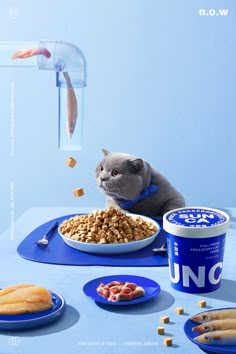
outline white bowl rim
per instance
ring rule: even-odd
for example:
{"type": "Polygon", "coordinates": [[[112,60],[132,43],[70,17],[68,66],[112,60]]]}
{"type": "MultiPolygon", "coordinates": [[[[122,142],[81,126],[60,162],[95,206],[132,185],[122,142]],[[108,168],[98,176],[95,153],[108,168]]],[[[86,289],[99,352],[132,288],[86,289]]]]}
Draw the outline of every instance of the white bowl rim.
{"type": "MultiPolygon", "coordinates": [[[[157,227],[157,231],[152,235],[147,237],[140,240],[132,241],[126,243],[124,242],[115,244],[109,243],[104,244],[96,243],[85,242],[77,240],[74,240],[67,236],[61,233],[60,228],[63,222],[62,221],[58,227],[58,232],[61,237],[69,241],[73,244],[78,245],[85,245],[92,248],[96,247],[103,248],[108,247],[113,248],[124,247],[124,245],[128,246],[129,245],[136,245],[143,242],[153,240],[157,237],[160,232],[161,229],[159,223],[155,220],[154,220],[149,217],[138,214],[126,213],[125,214],[132,217],[140,217],[149,222],[151,222],[157,227]]],[[[83,215],[89,215],[85,213],[86,214],[78,214],[78,216],[83,215]]],[[[75,217],[76,215],[75,213],[75,215],[70,217],[75,217]]],[[[69,219],[64,219],[67,220],[69,219]]]]}

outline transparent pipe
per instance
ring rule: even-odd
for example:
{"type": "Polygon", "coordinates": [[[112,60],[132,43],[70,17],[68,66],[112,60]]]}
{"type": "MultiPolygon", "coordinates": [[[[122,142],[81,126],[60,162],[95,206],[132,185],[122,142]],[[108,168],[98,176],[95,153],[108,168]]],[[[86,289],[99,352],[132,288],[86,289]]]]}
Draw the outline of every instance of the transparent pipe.
{"type": "Polygon", "coordinates": [[[4,42],[0,43],[0,66],[8,67],[12,66],[19,67],[37,67],[41,70],[54,70],[56,73],[56,85],[58,89],[58,147],[63,150],[72,151],[82,149],[83,127],[83,106],[84,94],[83,89],[87,84],[87,70],[85,57],[80,49],[74,45],[70,43],[59,41],[42,41],[38,42],[11,42],[13,43],[4,42]]]}
{"type": "Polygon", "coordinates": [[[28,48],[34,48],[38,47],[38,43],[36,42],[0,42],[0,67],[36,67],[38,66],[37,61],[37,57],[35,56],[30,57],[26,60],[18,59],[12,59],[12,54],[19,50],[25,50],[28,48]]]}

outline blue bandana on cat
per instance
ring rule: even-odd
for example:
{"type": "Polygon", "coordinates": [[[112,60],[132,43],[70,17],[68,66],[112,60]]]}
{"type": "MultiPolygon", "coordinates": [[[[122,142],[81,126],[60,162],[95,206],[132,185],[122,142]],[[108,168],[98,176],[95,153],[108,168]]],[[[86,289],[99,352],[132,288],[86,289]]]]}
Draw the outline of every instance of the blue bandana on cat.
{"type": "Polygon", "coordinates": [[[128,209],[135,205],[137,203],[149,197],[158,191],[158,187],[156,185],[152,184],[149,185],[149,186],[145,188],[145,189],[136,199],[130,200],[121,200],[120,199],[119,204],[122,209],[128,209]]]}

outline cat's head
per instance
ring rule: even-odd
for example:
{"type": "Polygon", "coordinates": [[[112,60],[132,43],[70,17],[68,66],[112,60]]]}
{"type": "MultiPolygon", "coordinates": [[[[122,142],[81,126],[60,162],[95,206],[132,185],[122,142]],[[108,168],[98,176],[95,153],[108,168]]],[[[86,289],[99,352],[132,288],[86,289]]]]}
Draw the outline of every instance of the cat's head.
{"type": "Polygon", "coordinates": [[[104,193],[108,196],[115,198],[122,199],[131,200],[137,198],[142,191],[149,185],[151,177],[150,167],[145,161],[140,158],[124,153],[112,153],[104,149],[102,149],[104,156],[103,160],[97,165],[96,170],[96,180],[98,188],[104,193]]]}

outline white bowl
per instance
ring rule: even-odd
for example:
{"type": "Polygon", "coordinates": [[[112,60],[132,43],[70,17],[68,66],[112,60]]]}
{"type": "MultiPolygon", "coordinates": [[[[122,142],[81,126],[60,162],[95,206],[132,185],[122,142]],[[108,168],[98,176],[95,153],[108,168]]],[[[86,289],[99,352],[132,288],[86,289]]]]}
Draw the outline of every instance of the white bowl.
{"type": "Polygon", "coordinates": [[[156,233],[144,239],[136,241],[131,241],[127,243],[107,244],[92,243],[88,243],[71,239],[61,233],[60,228],[60,224],[57,231],[67,245],[75,249],[85,252],[89,253],[104,254],[122,254],[136,251],[144,248],[152,243],[160,232],[160,227],[158,223],[152,219],[148,217],[140,215],[134,214],[126,214],[134,218],[141,217],[146,221],[155,225],[157,229],[156,233]]]}

